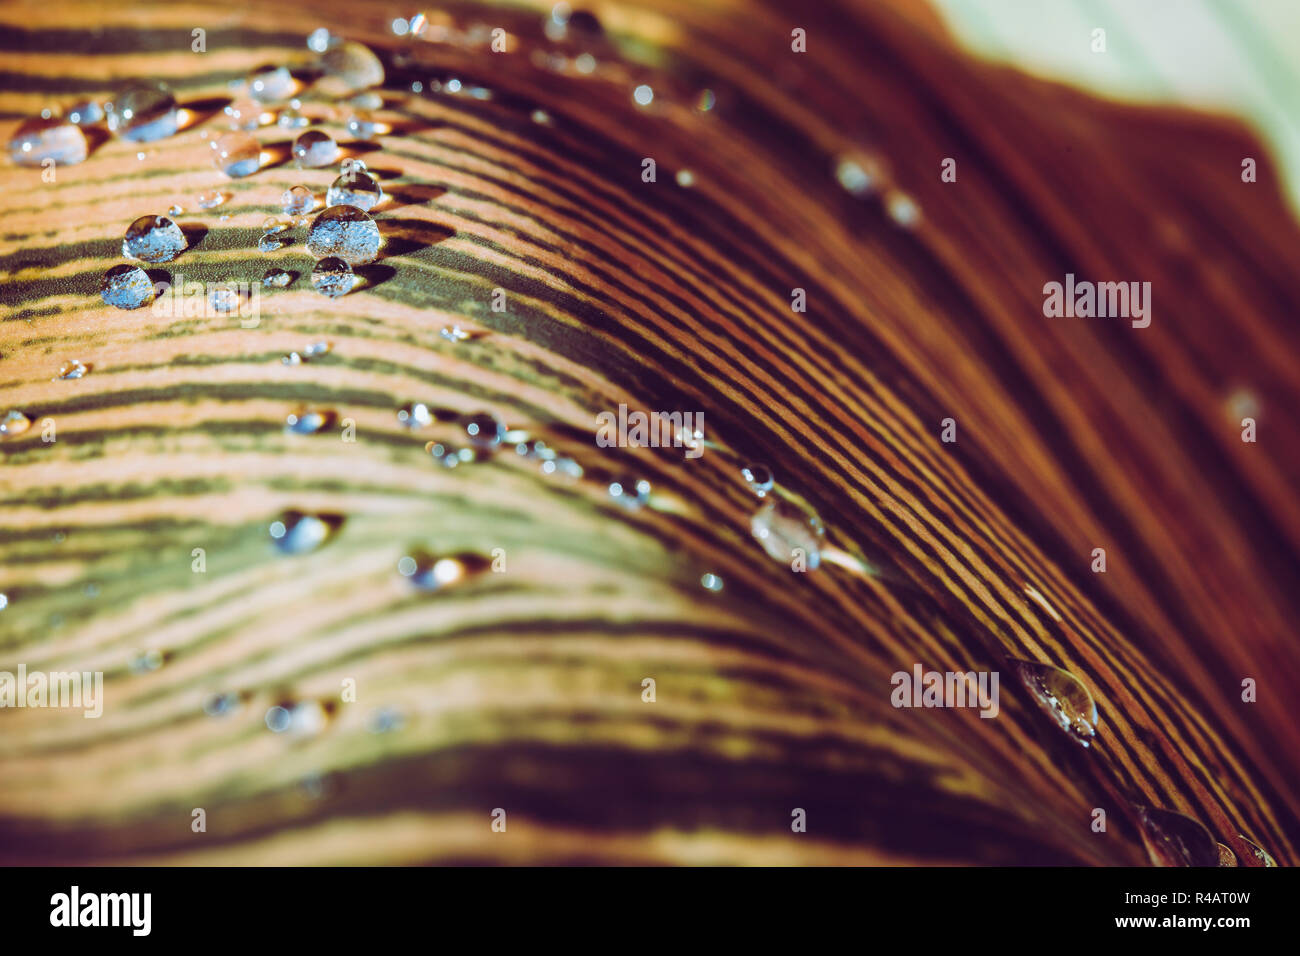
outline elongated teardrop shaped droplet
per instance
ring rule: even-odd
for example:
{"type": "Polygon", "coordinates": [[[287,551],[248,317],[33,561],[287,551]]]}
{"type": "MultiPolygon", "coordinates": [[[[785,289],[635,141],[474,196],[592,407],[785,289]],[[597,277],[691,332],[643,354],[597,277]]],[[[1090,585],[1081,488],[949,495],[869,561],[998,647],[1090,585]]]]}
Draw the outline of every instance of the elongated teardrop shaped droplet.
{"type": "Polygon", "coordinates": [[[1172,811],[1139,806],[1135,808],[1138,814],[1143,840],[1153,864],[1157,866],[1191,866],[1218,867],[1219,861],[1218,844],[1203,825],[1188,816],[1172,811]]]}
{"type": "Polygon", "coordinates": [[[1249,846],[1256,861],[1266,867],[1277,867],[1278,865],[1274,858],[1259,846],[1244,836],[1238,833],[1239,838],[1249,846]]]}
{"type": "Polygon", "coordinates": [[[825,531],[823,523],[815,513],[781,497],[768,497],[751,520],[751,531],[769,556],[781,563],[793,566],[800,561],[805,569],[811,571],[819,567],[825,531]]]}
{"type": "Polygon", "coordinates": [[[1096,733],[1098,718],[1097,708],[1091,694],[1078,678],[1062,669],[1032,661],[1012,660],[1011,664],[1018,677],[1042,708],[1050,714],[1061,728],[1086,748],[1096,733]]]}
{"type": "Polygon", "coordinates": [[[287,554],[300,554],[314,550],[324,544],[344,521],[340,515],[308,514],[297,511],[286,511],[270,525],[269,531],[272,541],[281,552],[287,554]]]}

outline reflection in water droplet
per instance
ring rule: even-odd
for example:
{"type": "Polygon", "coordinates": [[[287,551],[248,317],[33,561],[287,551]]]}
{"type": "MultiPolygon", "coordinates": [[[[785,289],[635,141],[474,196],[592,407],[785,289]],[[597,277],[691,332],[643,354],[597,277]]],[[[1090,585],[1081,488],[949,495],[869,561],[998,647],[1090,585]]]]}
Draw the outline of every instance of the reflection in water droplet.
{"type": "Polygon", "coordinates": [[[1257,862],[1261,863],[1264,867],[1277,867],[1278,865],[1272,856],[1255,843],[1244,836],[1238,833],[1238,837],[1248,845],[1257,862]]]}
{"type": "Polygon", "coordinates": [[[286,287],[292,280],[292,274],[284,270],[274,268],[267,271],[262,280],[263,287],[280,288],[286,287]]]}
{"type": "Polygon", "coordinates": [[[321,52],[319,66],[325,75],[319,84],[325,91],[337,95],[349,95],[357,91],[382,85],[385,78],[385,71],[379,58],[365,45],[351,40],[330,45],[321,52]]]}
{"type": "Polygon", "coordinates": [[[261,164],[261,150],[258,141],[247,132],[237,131],[226,133],[210,143],[213,153],[213,162],[217,169],[230,178],[242,178],[257,172],[261,164]]]}
{"type": "Polygon", "coordinates": [[[1137,806],[1137,810],[1144,843],[1154,866],[1187,866],[1218,867],[1220,857],[1217,844],[1206,828],[1194,819],[1173,811],[1137,806]]]}
{"type": "Polygon", "coordinates": [[[235,693],[215,693],[205,699],[203,706],[205,714],[216,717],[228,714],[234,710],[240,701],[235,693]]]}
{"type": "Polygon", "coordinates": [[[308,514],[296,511],[287,511],[269,526],[269,532],[273,542],[283,554],[300,554],[314,550],[324,544],[337,530],[343,522],[342,517],[336,515],[308,514]]]}
{"type": "Polygon", "coordinates": [[[771,558],[783,564],[791,564],[798,556],[802,558],[808,571],[819,568],[825,531],[819,516],[789,500],[774,496],[767,499],[751,520],[751,532],[771,558]]]}
{"type": "Polygon", "coordinates": [[[292,148],[292,154],[300,168],[318,168],[334,164],[338,154],[338,145],[331,135],[320,130],[306,130],[296,138],[292,148]]]}
{"type": "Polygon", "coordinates": [[[349,205],[367,212],[382,202],[385,197],[382,188],[376,179],[364,172],[353,170],[336,179],[327,192],[327,206],[349,205]]]}
{"type": "Polygon", "coordinates": [[[253,72],[248,78],[248,94],[260,103],[277,103],[291,98],[298,86],[286,66],[267,66],[253,72]]]}
{"type": "Polygon", "coordinates": [[[356,277],[350,265],[342,259],[335,256],[328,256],[318,261],[311,274],[311,281],[314,288],[323,295],[333,298],[345,295],[353,289],[356,283],[356,277]]]}
{"type": "Polygon", "coordinates": [[[171,219],[163,216],[143,216],[132,222],[126,231],[123,242],[123,256],[150,263],[160,263],[172,260],[188,247],[183,233],[171,219]]]}
{"type": "Polygon", "coordinates": [[[122,264],[109,269],[104,275],[101,281],[101,297],[106,304],[125,310],[134,309],[146,304],[154,298],[154,286],[145,272],[138,266],[131,264],[122,264]]]}
{"type": "Polygon", "coordinates": [[[162,85],[132,87],[107,104],[107,123],[110,130],[123,139],[140,142],[156,140],[174,135],[179,128],[179,115],[177,103],[173,95],[162,85]]]}
{"type": "Polygon", "coordinates": [[[378,228],[372,218],[364,211],[353,206],[343,205],[330,207],[321,212],[313,222],[307,241],[307,251],[318,259],[334,256],[353,266],[369,264],[377,258],[381,240],[378,228]]]}
{"type": "Polygon", "coordinates": [[[1238,867],[1238,861],[1234,852],[1228,847],[1221,843],[1217,844],[1219,859],[1218,865],[1221,867],[1238,867]]]}
{"type": "Polygon", "coordinates": [[[1060,668],[1028,660],[1011,660],[1010,662],[1019,678],[1035,699],[1074,740],[1087,747],[1096,733],[1098,715],[1095,703],[1089,691],[1075,676],[1060,668]]]}
{"type": "Polygon", "coordinates": [[[711,573],[705,573],[701,578],[701,585],[707,590],[714,593],[719,592],[723,589],[724,585],[723,579],[718,575],[711,573]]]}
{"type": "Polygon", "coordinates": [[[294,217],[298,217],[310,212],[315,209],[315,199],[310,189],[304,185],[296,185],[284,191],[281,197],[281,208],[285,214],[294,217]]]}

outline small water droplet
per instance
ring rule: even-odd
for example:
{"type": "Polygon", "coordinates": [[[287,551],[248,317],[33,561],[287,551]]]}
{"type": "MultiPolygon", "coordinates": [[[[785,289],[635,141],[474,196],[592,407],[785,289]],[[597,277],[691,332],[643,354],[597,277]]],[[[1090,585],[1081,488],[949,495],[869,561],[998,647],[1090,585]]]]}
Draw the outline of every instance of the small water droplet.
{"type": "Polygon", "coordinates": [[[373,219],[363,210],[347,205],[329,207],[318,215],[312,223],[307,242],[307,251],[317,259],[332,256],[340,258],[352,266],[369,264],[377,258],[381,239],[378,228],[373,219]]]}
{"type": "Polygon", "coordinates": [[[342,518],[336,515],[310,514],[297,511],[287,511],[270,525],[269,532],[275,546],[284,554],[302,554],[319,548],[336,532],[343,522],[342,518]]]}
{"type": "Polygon", "coordinates": [[[264,720],[266,725],[272,732],[283,733],[289,729],[292,719],[291,712],[285,707],[277,705],[267,710],[264,720]]]}
{"type": "Polygon", "coordinates": [[[300,129],[309,125],[310,121],[297,107],[291,106],[280,111],[277,118],[277,125],[283,129],[300,129]]]}
{"type": "Polygon", "coordinates": [[[184,213],[184,208],[177,204],[173,204],[167,211],[168,215],[172,217],[178,216],[184,213]]]}
{"type": "Polygon", "coordinates": [[[431,441],[425,445],[426,452],[439,464],[445,468],[450,469],[459,466],[462,462],[460,451],[443,443],[431,441]]]}
{"type": "Polygon", "coordinates": [[[101,280],[101,297],[106,304],[125,310],[138,308],[150,302],[154,297],[154,286],[146,273],[138,266],[130,264],[122,264],[113,267],[106,272],[101,280]]]}
{"type": "Polygon", "coordinates": [[[644,506],[649,501],[651,490],[651,484],[646,479],[633,479],[626,478],[610,482],[607,490],[610,497],[620,505],[630,510],[637,510],[644,506]]]}
{"type": "Polygon", "coordinates": [[[385,197],[381,186],[376,179],[364,172],[354,170],[343,173],[329,188],[326,201],[328,206],[345,205],[368,211],[383,201],[385,197]]]}
{"type": "Polygon", "coordinates": [[[751,532],[771,558],[783,564],[793,564],[797,551],[801,552],[807,571],[819,568],[824,535],[824,525],[815,513],[783,498],[775,497],[765,499],[764,505],[751,518],[751,532]]]}
{"type": "Polygon", "coordinates": [[[325,355],[331,351],[332,347],[330,343],[325,341],[318,341],[307,345],[303,350],[303,355],[307,358],[313,358],[325,355]]]}
{"type": "Polygon", "coordinates": [[[88,370],[87,366],[78,360],[74,359],[63,363],[61,367],[56,380],[73,380],[83,378],[88,370]]]}
{"type": "Polygon", "coordinates": [[[310,189],[304,185],[296,185],[284,191],[281,197],[281,208],[284,213],[292,217],[300,217],[314,210],[316,202],[315,198],[310,189]]]}
{"type": "Polygon", "coordinates": [[[300,134],[293,143],[292,155],[300,168],[318,168],[331,165],[336,161],[339,152],[337,142],[329,134],[317,129],[311,129],[300,134]]]}
{"type": "Polygon", "coordinates": [[[363,141],[372,141],[378,132],[384,127],[368,111],[361,111],[349,116],[346,122],[346,127],[349,133],[357,139],[363,141]]]}
{"type": "Polygon", "coordinates": [[[654,100],[654,92],[650,86],[643,84],[636,87],[633,94],[633,98],[636,103],[641,106],[648,106],[654,100]]]}
{"type": "Polygon", "coordinates": [[[163,216],[143,216],[134,221],[127,229],[123,241],[123,256],[150,263],[160,263],[170,261],[187,248],[187,242],[183,232],[171,219],[163,216]]]}
{"type": "Polygon", "coordinates": [[[1238,867],[1238,861],[1234,852],[1228,847],[1221,843],[1217,843],[1219,858],[1218,867],[1238,867]]]}
{"type": "Polygon", "coordinates": [[[13,438],[26,432],[31,426],[31,421],[23,412],[16,410],[9,410],[0,419],[0,440],[13,438]]]}
{"type": "Polygon", "coordinates": [[[356,277],[350,265],[342,259],[334,256],[327,256],[317,262],[311,274],[311,281],[314,288],[322,294],[332,298],[344,295],[351,291],[356,283],[356,277]]]}
{"type": "Polygon", "coordinates": [[[281,288],[285,287],[293,280],[293,275],[285,270],[273,268],[267,271],[262,280],[263,287],[281,288]]]}
{"type": "Polygon", "coordinates": [[[122,139],[139,142],[153,141],[174,135],[178,131],[180,119],[177,102],[171,92],[161,84],[149,86],[135,86],[125,91],[106,106],[108,128],[122,139]]]}
{"type": "Polygon", "coordinates": [[[397,415],[398,422],[404,426],[411,429],[426,427],[433,423],[434,417],[428,406],[424,403],[408,403],[399,408],[397,415]]]}
{"type": "Polygon", "coordinates": [[[151,649],[146,651],[139,652],[132,656],[128,664],[128,669],[133,673],[147,673],[159,670],[164,664],[164,655],[159,649],[151,649]]]}
{"type": "Polygon", "coordinates": [[[1053,666],[1026,660],[1010,660],[1011,664],[1019,678],[1042,708],[1052,716],[1058,725],[1083,746],[1087,747],[1095,736],[1098,723],[1098,713],[1092,695],[1080,680],[1065,670],[1053,666]]]}
{"type": "Polygon", "coordinates": [[[1153,864],[1161,867],[1182,866],[1215,867],[1219,866],[1219,854],[1216,842],[1204,826],[1188,816],[1173,811],[1137,806],[1136,810],[1141,828],[1143,841],[1153,864]]]}
{"type": "Polygon", "coordinates": [[[716,105],[716,95],[713,90],[707,88],[702,90],[696,98],[695,107],[697,112],[705,113],[713,110],[716,105]]]}
{"type": "Polygon", "coordinates": [[[886,196],[885,203],[887,213],[896,224],[905,228],[911,228],[919,223],[921,214],[919,207],[911,197],[897,190],[893,190],[886,196]]]}
{"type": "Polygon", "coordinates": [[[694,184],[695,180],[694,175],[690,170],[681,170],[676,173],[675,179],[678,185],[683,188],[691,188],[694,184]]]}
{"type": "Polygon", "coordinates": [[[716,593],[722,591],[724,586],[723,579],[718,575],[711,573],[704,573],[700,580],[701,585],[708,591],[716,593]]]}
{"type": "Polygon", "coordinates": [[[257,140],[247,132],[233,131],[224,134],[210,143],[213,153],[213,162],[217,169],[230,178],[242,178],[257,172],[261,165],[261,149],[257,140]]]}
{"type": "Polygon", "coordinates": [[[209,287],[208,303],[212,310],[221,313],[228,313],[236,310],[240,307],[243,297],[242,291],[235,283],[217,283],[209,287]]]}
{"type": "Polygon", "coordinates": [[[499,445],[506,431],[505,425],[497,416],[490,412],[479,412],[465,417],[462,422],[466,433],[470,440],[471,444],[480,449],[492,449],[499,445]]]}
{"type": "Polygon", "coordinates": [[[440,331],[440,335],[445,339],[452,342],[463,342],[470,338],[470,334],[458,326],[444,326],[440,331]]]}
{"type": "Polygon", "coordinates": [[[6,594],[0,593],[0,610],[6,609],[9,605],[9,600],[6,594]]]}
{"type": "Polygon", "coordinates": [[[883,165],[874,157],[868,154],[856,152],[841,156],[836,162],[835,175],[841,187],[856,198],[863,198],[878,192],[882,186],[885,176],[883,165]]]}
{"type": "Polygon", "coordinates": [[[330,427],[336,419],[336,415],[332,411],[302,408],[286,417],[285,432],[303,435],[310,435],[318,433],[330,427]]]}
{"type": "Polygon", "coordinates": [[[752,492],[759,498],[763,498],[774,487],[774,478],[771,471],[765,464],[752,464],[741,468],[741,474],[752,492]]]}
{"type": "Polygon", "coordinates": [[[265,234],[258,240],[258,247],[259,251],[265,254],[276,252],[286,244],[285,241],[272,234],[265,234]]]}
{"type": "Polygon", "coordinates": [[[59,118],[31,118],[22,123],[13,134],[9,143],[10,156],[16,164],[30,166],[42,166],[46,160],[51,160],[57,165],[72,165],[84,161],[88,154],[88,143],[82,130],[75,124],[59,118]]]}
{"type": "Polygon", "coordinates": [[[223,192],[214,190],[200,194],[196,199],[196,204],[202,209],[209,209],[217,207],[223,204],[227,200],[227,195],[223,192]]]}
{"type": "Polygon", "coordinates": [[[307,45],[310,50],[317,53],[324,53],[330,46],[339,42],[337,38],[333,37],[325,27],[314,29],[307,39],[307,45]]]}
{"type": "Polygon", "coordinates": [[[394,707],[384,707],[374,712],[368,723],[368,730],[373,734],[380,734],[398,731],[404,726],[405,720],[401,712],[394,707]]]}
{"type": "Polygon", "coordinates": [[[203,708],[205,714],[215,717],[224,716],[234,710],[239,702],[239,696],[233,693],[214,693],[204,699],[203,708]]]}
{"type": "Polygon", "coordinates": [[[458,558],[450,557],[436,558],[424,552],[416,552],[399,561],[399,573],[410,581],[412,585],[421,590],[432,591],[451,584],[464,577],[467,571],[466,564],[458,558]]]}

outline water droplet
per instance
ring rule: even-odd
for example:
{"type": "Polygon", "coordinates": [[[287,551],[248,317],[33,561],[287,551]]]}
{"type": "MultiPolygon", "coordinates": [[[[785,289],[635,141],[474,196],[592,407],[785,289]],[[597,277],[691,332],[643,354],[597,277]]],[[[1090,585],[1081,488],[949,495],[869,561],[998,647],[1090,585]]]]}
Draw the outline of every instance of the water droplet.
{"type": "Polygon", "coordinates": [[[320,55],[319,66],[325,75],[320,84],[325,91],[348,96],[357,91],[382,85],[385,78],[385,71],[379,58],[365,45],[351,40],[327,47],[320,55]]]}
{"type": "Polygon", "coordinates": [[[366,173],[352,170],[339,177],[329,188],[326,201],[328,206],[345,205],[368,211],[384,200],[384,193],[378,181],[366,173]]]}
{"type": "Polygon", "coordinates": [[[261,104],[253,100],[243,99],[225,106],[223,112],[227,119],[227,125],[230,130],[248,133],[255,131],[264,126],[269,125],[275,120],[274,114],[261,104]]]}
{"type": "Polygon", "coordinates": [[[9,600],[6,594],[0,593],[0,610],[3,610],[7,608],[9,604],[9,600]]]}
{"type": "Polygon", "coordinates": [[[258,248],[260,252],[269,254],[278,250],[286,244],[284,241],[272,234],[265,234],[259,239],[258,248]]]}
{"type": "Polygon", "coordinates": [[[88,144],[84,133],[77,125],[58,118],[33,118],[25,121],[17,128],[9,142],[10,157],[17,165],[40,166],[47,160],[53,160],[56,165],[72,165],[84,161],[88,154],[88,144]]]}
{"type": "Polygon", "coordinates": [[[310,50],[317,53],[324,53],[330,46],[339,42],[337,38],[333,37],[325,27],[314,29],[307,39],[307,45],[310,50]]]}
{"type": "Polygon", "coordinates": [[[574,59],[574,68],[579,74],[589,75],[595,71],[597,64],[596,58],[591,53],[582,53],[574,59]]]}
{"type": "Polygon", "coordinates": [[[330,343],[323,341],[319,341],[307,345],[303,350],[303,355],[308,358],[312,358],[322,356],[329,353],[332,347],[330,343]]]}
{"type": "Polygon", "coordinates": [[[368,730],[373,734],[380,734],[398,731],[403,727],[405,720],[401,712],[394,707],[384,707],[374,712],[368,723],[368,730]]]}
{"type": "Polygon", "coordinates": [[[534,109],[531,114],[532,121],[540,125],[550,125],[551,121],[551,117],[546,111],[539,109],[534,109]]]}
{"type": "Polygon", "coordinates": [[[285,432],[303,435],[310,435],[318,433],[330,427],[335,420],[336,416],[332,411],[301,408],[286,417],[285,432]]]}
{"type": "Polygon", "coordinates": [[[69,121],[80,126],[92,125],[104,119],[104,112],[102,107],[99,103],[92,101],[82,101],[69,108],[67,112],[67,117],[69,121]]]}
{"type": "Polygon", "coordinates": [[[439,464],[449,469],[459,466],[462,462],[461,452],[440,442],[431,442],[425,445],[425,451],[439,464]]]}
{"type": "Polygon", "coordinates": [[[753,493],[760,498],[764,497],[774,487],[774,479],[771,471],[766,465],[758,464],[752,464],[741,468],[741,474],[753,493]]]}
{"type": "Polygon", "coordinates": [[[187,248],[187,242],[183,232],[171,219],[161,216],[143,216],[136,220],[127,228],[123,242],[123,256],[150,263],[160,263],[170,261],[187,248]]]}
{"type": "Polygon", "coordinates": [[[74,359],[66,362],[62,365],[56,380],[73,380],[82,378],[86,374],[88,370],[87,366],[78,360],[74,359]]]}
{"type": "Polygon", "coordinates": [[[395,18],[391,24],[391,29],[394,35],[399,36],[405,36],[410,30],[409,21],[405,18],[395,18]]]}
{"type": "Polygon", "coordinates": [[[452,342],[463,342],[470,338],[470,334],[462,329],[458,326],[445,326],[440,331],[440,335],[445,339],[452,342]]]}
{"type": "Polygon", "coordinates": [[[1244,388],[1238,388],[1231,392],[1225,400],[1225,409],[1229,422],[1238,426],[1242,419],[1247,417],[1259,419],[1261,411],[1261,403],[1256,393],[1250,389],[1244,388]]]}
{"type": "Polygon", "coordinates": [[[352,206],[343,205],[328,208],[318,215],[313,222],[307,242],[307,251],[317,258],[336,256],[353,266],[371,263],[377,258],[380,245],[380,233],[374,221],[365,211],[352,206]]]}
{"type": "Polygon", "coordinates": [[[303,364],[303,358],[298,352],[294,351],[282,356],[282,364],[289,366],[295,366],[303,364]]]}
{"type": "Polygon", "coordinates": [[[308,514],[296,511],[287,511],[269,526],[269,532],[274,544],[282,553],[292,555],[306,553],[320,547],[335,533],[343,522],[340,516],[317,514],[308,514]]]}
{"type": "Polygon", "coordinates": [[[31,421],[23,412],[16,410],[8,410],[0,420],[0,440],[13,438],[26,432],[31,427],[31,421]]]}
{"type": "Polygon", "coordinates": [[[159,670],[164,664],[164,654],[156,648],[151,650],[139,652],[132,656],[128,664],[128,669],[134,673],[146,673],[159,670]]]}
{"type": "Polygon", "coordinates": [[[268,709],[264,718],[266,726],[274,733],[283,733],[289,729],[292,718],[291,712],[287,708],[277,705],[268,709]]]}
{"type": "Polygon", "coordinates": [[[716,105],[716,96],[713,90],[705,88],[701,91],[696,99],[695,108],[697,111],[703,113],[711,111],[716,105]]]}
{"type": "Polygon", "coordinates": [[[235,131],[224,134],[210,144],[214,152],[213,161],[216,168],[231,178],[242,178],[257,172],[261,165],[261,148],[256,139],[247,132],[235,131]]]}
{"type": "Polygon", "coordinates": [[[229,313],[238,309],[242,301],[242,292],[238,286],[232,283],[220,283],[209,286],[208,305],[215,311],[221,313],[229,313]]]}
{"type": "Polygon", "coordinates": [[[1234,852],[1228,847],[1221,843],[1217,843],[1219,858],[1218,867],[1238,867],[1238,861],[1234,852]]]}
{"type": "Polygon", "coordinates": [[[897,190],[892,190],[885,199],[886,210],[891,219],[900,226],[910,228],[918,224],[920,220],[920,208],[911,197],[897,190]]]}
{"type": "Polygon", "coordinates": [[[205,715],[216,717],[223,716],[231,712],[238,706],[239,698],[237,694],[231,693],[216,693],[208,696],[204,701],[203,708],[205,715]]]}
{"type": "Polygon", "coordinates": [[[643,84],[637,86],[633,94],[633,98],[636,103],[641,106],[647,106],[654,100],[654,92],[650,86],[643,84]]]}
{"type": "Polygon", "coordinates": [[[176,100],[169,90],[160,85],[152,86],[136,86],[125,91],[106,106],[108,128],[122,139],[139,142],[153,141],[174,135],[179,127],[179,114],[176,100]]]}
{"type": "Polygon", "coordinates": [[[349,133],[360,141],[371,141],[381,129],[381,124],[368,113],[363,111],[350,116],[345,124],[349,133]]]}
{"type": "Polygon", "coordinates": [[[1036,700],[1072,738],[1087,748],[1096,733],[1098,714],[1092,695],[1079,679],[1063,669],[1032,661],[1012,660],[1010,662],[1019,678],[1036,700]]]}
{"type": "Polygon", "coordinates": [[[313,129],[301,133],[296,139],[292,148],[293,157],[300,168],[318,168],[334,164],[338,156],[338,146],[333,137],[321,130],[313,129]]]}
{"type": "Polygon", "coordinates": [[[296,185],[284,191],[281,197],[281,208],[285,214],[294,217],[300,217],[314,210],[316,201],[310,189],[304,185],[296,185]]]}
{"type": "Polygon", "coordinates": [[[465,576],[467,568],[465,564],[457,558],[447,557],[436,559],[424,552],[417,552],[413,555],[404,557],[399,563],[398,571],[416,587],[422,590],[432,591],[451,584],[465,576]]]}
{"type": "Polygon", "coordinates": [[[1278,865],[1274,858],[1259,846],[1244,836],[1238,833],[1239,838],[1248,845],[1256,861],[1267,867],[1277,867],[1278,865]]]}
{"type": "Polygon", "coordinates": [[[480,412],[467,416],[463,420],[464,429],[472,444],[478,449],[492,449],[499,445],[506,431],[504,423],[491,412],[480,412]]]}
{"type": "Polygon", "coordinates": [[[681,170],[677,172],[675,177],[677,184],[683,188],[689,188],[693,186],[695,181],[694,174],[688,170],[681,170]]]}
{"type": "Polygon", "coordinates": [[[262,280],[263,287],[281,288],[285,287],[293,280],[293,275],[285,270],[273,268],[267,271],[262,280]]]}
{"type": "Polygon", "coordinates": [[[267,66],[253,72],[248,79],[248,94],[260,103],[277,103],[291,98],[296,91],[297,85],[289,70],[283,66],[267,66]]]}
{"type": "Polygon", "coordinates": [[[718,575],[711,573],[705,573],[700,580],[701,585],[707,590],[715,593],[719,592],[723,589],[724,585],[723,579],[718,575]]]}
{"type": "Polygon", "coordinates": [[[310,121],[297,107],[291,106],[279,112],[277,120],[277,124],[280,128],[287,129],[300,129],[309,125],[310,121]]]}
{"type": "Polygon", "coordinates": [[[327,256],[317,262],[311,274],[312,285],[317,291],[329,297],[337,297],[347,294],[355,287],[356,277],[350,265],[342,259],[334,256],[327,256]]]}
{"type": "Polygon", "coordinates": [[[819,517],[813,512],[783,498],[771,497],[751,518],[751,532],[771,558],[783,564],[792,564],[796,550],[801,551],[807,570],[814,570],[819,567],[824,536],[824,527],[819,517]]]}
{"type": "Polygon", "coordinates": [[[224,192],[214,190],[200,194],[195,200],[200,209],[209,209],[217,207],[223,204],[227,200],[227,196],[224,192]]]}
{"type": "Polygon", "coordinates": [[[425,403],[408,403],[399,408],[397,415],[398,422],[404,426],[412,429],[426,427],[432,424],[434,420],[433,414],[425,403]]]}
{"type": "Polygon", "coordinates": [[[838,158],[835,170],[835,175],[839,185],[856,198],[862,198],[872,195],[880,189],[884,179],[884,170],[882,164],[872,156],[862,153],[853,153],[838,158]]]}
{"type": "Polygon", "coordinates": [[[172,217],[178,216],[184,213],[185,209],[177,204],[173,204],[167,211],[167,214],[172,217]]]}
{"type": "Polygon", "coordinates": [[[612,481],[608,487],[608,495],[620,505],[630,510],[636,510],[642,507],[649,501],[651,490],[651,484],[645,479],[625,479],[612,481]]]}
{"type": "Polygon", "coordinates": [[[138,308],[150,302],[154,296],[154,287],[147,274],[138,266],[130,264],[122,264],[113,267],[104,274],[101,281],[101,297],[106,304],[125,310],[138,308]]]}
{"type": "Polygon", "coordinates": [[[1141,827],[1143,841],[1153,864],[1162,867],[1181,866],[1218,867],[1219,854],[1216,842],[1205,827],[1194,819],[1177,812],[1138,806],[1136,809],[1141,827]]]}

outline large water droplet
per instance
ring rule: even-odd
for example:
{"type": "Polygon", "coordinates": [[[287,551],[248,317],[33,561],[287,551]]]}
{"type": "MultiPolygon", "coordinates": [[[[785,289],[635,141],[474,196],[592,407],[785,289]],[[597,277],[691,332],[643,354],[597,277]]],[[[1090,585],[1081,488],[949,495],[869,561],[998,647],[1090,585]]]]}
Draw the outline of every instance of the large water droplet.
{"type": "Polygon", "coordinates": [[[344,521],[339,515],[309,514],[291,510],[284,513],[269,526],[270,537],[278,549],[284,554],[300,554],[314,550],[324,544],[344,521]]]}
{"type": "Polygon", "coordinates": [[[377,258],[380,245],[380,233],[374,221],[365,211],[352,206],[343,205],[328,208],[318,215],[313,222],[307,241],[307,251],[318,259],[336,255],[352,266],[369,264],[377,258]]]}
{"type": "Polygon", "coordinates": [[[210,144],[214,152],[213,159],[214,165],[227,176],[233,178],[245,177],[258,171],[261,165],[261,149],[257,140],[247,132],[235,131],[224,134],[210,144]]]}
{"type": "Polygon", "coordinates": [[[751,520],[751,531],[769,556],[782,564],[792,564],[797,557],[802,557],[806,570],[815,570],[820,564],[822,547],[825,533],[824,526],[817,515],[784,498],[769,497],[751,520]]]}
{"type": "Polygon", "coordinates": [[[113,267],[106,272],[101,281],[101,297],[106,304],[125,310],[138,308],[150,302],[154,296],[154,287],[148,276],[138,265],[122,264],[113,267]]]}
{"type": "Polygon", "coordinates": [[[1011,664],[1018,677],[1041,707],[1049,713],[1060,727],[1086,748],[1095,736],[1098,719],[1097,709],[1091,694],[1079,679],[1063,669],[1032,661],[1012,659],[1011,664]]]}
{"type": "Polygon", "coordinates": [[[140,142],[156,140],[174,135],[179,127],[179,114],[176,100],[169,90],[160,86],[137,86],[125,91],[108,105],[107,118],[109,129],[123,139],[140,142]]]}
{"type": "Polygon", "coordinates": [[[295,160],[300,167],[309,168],[318,168],[331,165],[336,161],[339,152],[337,143],[332,136],[320,130],[313,129],[304,132],[298,136],[293,145],[292,152],[295,160]]]}
{"type": "Polygon", "coordinates": [[[341,258],[330,256],[318,261],[311,274],[312,285],[317,291],[331,298],[344,295],[352,290],[356,282],[356,277],[350,265],[341,258]]]}
{"type": "Polygon", "coordinates": [[[53,117],[29,119],[20,125],[11,138],[9,144],[10,156],[17,165],[40,166],[47,160],[52,160],[56,166],[77,164],[85,160],[88,154],[88,144],[84,133],[78,126],[63,119],[53,117]]]}
{"type": "Polygon", "coordinates": [[[1167,867],[1182,866],[1217,867],[1219,863],[1218,844],[1203,825],[1189,817],[1173,811],[1137,806],[1137,811],[1144,844],[1154,865],[1167,867]]]}
{"type": "Polygon", "coordinates": [[[188,247],[183,231],[170,219],[163,216],[143,216],[136,220],[127,228],[123,242],[123,254],[127,257],[150,263],[160,263],[172,260],[188,247]]]}
{"type": "Polygon", "coordinates": [[[351,170],[335,180],[328,190],[326,201],[328,206],[345,205],[356,207],[364,211],[369,211],[385,199],[381,184],[367,173],[351,170]]]}
{"type": "Polygon", "coordinates": [[[13,438],[26,432],[31,426],[31,419],[19,410],[8,410],[0,419],[0,440],[13,438]]]}

